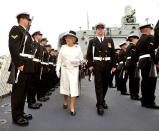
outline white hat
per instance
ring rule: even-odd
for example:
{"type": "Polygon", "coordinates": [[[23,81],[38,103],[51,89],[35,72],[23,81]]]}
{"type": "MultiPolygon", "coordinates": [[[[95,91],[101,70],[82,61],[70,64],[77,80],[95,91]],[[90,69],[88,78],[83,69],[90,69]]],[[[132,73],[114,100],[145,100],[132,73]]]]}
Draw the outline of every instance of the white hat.
{"type": "Polygon", "coordinates": [[[68,36],[72,36],[77,39],[76,40],[77,43],[78,39],[76,35],[76,32],[71,30],[70,31],[65,33],[62,38],[64,41],[65,39],[65,37],[68,36]]]}
{"type": "Polygon", "coordinates": [[[133,33],[131,34],[127,37],[127,41],[130,41],[130,38],[135,38],[139,39],[139,36],[136,34],[133,33]]]}
{"type": "Polygon", "coordinates": [[[119,45],[120,47],[124,45],[127,45],[127,42],[126,41],[122,41],[119,45]]]}
{"type": "Polygon", "coordinates": [[[139,28],[140,30],[144,28],[149,28],[153,29],[153,24],[143,24],[145,25],[141,25],[139,28]]]}

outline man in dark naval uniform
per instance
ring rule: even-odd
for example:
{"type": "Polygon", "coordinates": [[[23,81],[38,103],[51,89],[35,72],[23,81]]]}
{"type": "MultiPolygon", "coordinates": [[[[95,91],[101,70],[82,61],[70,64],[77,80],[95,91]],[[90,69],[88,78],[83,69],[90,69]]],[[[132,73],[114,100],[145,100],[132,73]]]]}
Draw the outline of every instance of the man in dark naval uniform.
{"type": "Polygon", "coordinates": [[[89,41],[89,43],[87,52],[87,56],[89,71],[91,72],[93,71],[95,78],[95,87],[97,102],[96,106],[97,108],[97,112],[99,115],[103,115],[104,113],[104,109],[107,109],[108,107],[105,101],[105,96],[107,92],[109,80],[109,75],[111,71],[115,71],[116,68],[111,68],[114,67],[115,67],[115,58],[114,47],[114,43],[112,39],[110,38],[104,37],[105,31],[105,25],[101,23],[100,23],[96,25],[96,31],[97,37],[89,41]]]}
{"type": "Polygon", "coordinates": [[[127,39],[128,42],[129,40],[129,44],[126,51],[126,69],[128,72],[129,80],[129,84],[130,98],[134,100],[140,100],[139,93],[140,81],[140,77],[136,75],[135,74],[136,69],[137,71],[137,67],[138,57],[136,57],[136,45],[139,39],[138,35],[134,34],[130,34],[127,39]]]}
{"type": "Polygon", "coordinates": [[[157,70],[158,76],[159,78],[159,19],[154,29],[154,41],[156,48],[158,48],[156,52],[156,56],[155,63],[157,66],[157,70]]]}
{"type": "Polygon", "coordinates": [[[155,48],[157,47],[154,42],[154,37],[151,35],[153,27],[152,28],[151,24],[147,24],[140,27],[141,34],[142,34],[137,44],[137,51],[139,58],[139,67],[141,70],[142,81],[141,82],[141,92],[142,94],[141,103],[143,107],[155,109],[159,109],[159,106],[155,104],[155,92],[157,79],[155,75],[154,75],[155,73],[152,74],[152,68],[154,71],[155,53],[155,48]]]}
{"type": "Polygon", "coordinates": [[[22,14],[17,15],[17,19],[19,26],[13,26],[9,34],[9,50],[11,55],[12,63],[11,62],[12,66],[11,72],[12,71],[14,70],[16,75],[15,74],[16,80],[11,84],[13,84],[11,98],[11,102],[12,116],[13,122],[17,124],[22,126],[24,125],[28,125],[28,120],[32,118],[32,116],[33,115],[24,113],[24,108],[25,102],[28,86],[29,86],[31,81],[30,78],[30,73],[31,75],[34,71],[34,66],[32,60],[32,39],[28,31],[31,19],[30,20],[30,15],[25,13],[20,13],[22,14]]]}
{"type": "Polygon", "coordinates": [[[119,46],[121,47],[119,48],[121,48],[118,56],[118,60],[117,73],[118,77],[117,75],[117,91],[118,89],[121,93],[121,95],[129,95],[129,93],[127,93],[127,87],[126,83],[128,78],[128,74],[125,67],[126,55],[127,43],[128,42],[125,41],[121,42],[119,46]]]}
{"type": "Polygon", "coordinates": [[[51,49],[50,53],[49,64],[49,70],[50,68],[49,73],[49,78],[48,76],[49,80],[48,81],[50,82],[48,83],[49,85],[49,91],[54,91],[55,90],[56,80],[57,78],[55,70],[56,66],[57,57],[54,49],[51,49]]]}
{"type": "Polygon", "coordinates": [[[32,76],[32,86],[30,86],[30,88],[28,90],[27,97],[28,107],[32,109],[39,109],[42,105],[41,103],[37,103],[36,100],[36,96],[39,89],[40,83],[40,71],[41,65],[40,61],[41,63],[40,57],[41,59],[43,50],[40,49],[40,42],[42,38],[42,33],[39,31],[37,31],[32,34],[33,42],[33,53],[34,71],[36,71],[32,74],[31,78],[32,76]]]}
{"type": "Polygon", "coordinates": [[[42,51],[42,55],[40,59],[41,61],[40,77],[40,86],[37,93],[37,97],[38,101],[44,102],[50,99],[48,98],[50,97],[45,96],[46,94],[46,85],[48,84],[47,82],[47,78],[45,77],[48,72],[48,68],[49,70],[48,65],[49,65],[48,60],[48,56],[49,56],[47,51],[45,47],[46,46],[48,41],[47,38],[42,38],[40,42],[40,48],[42,51]]]}

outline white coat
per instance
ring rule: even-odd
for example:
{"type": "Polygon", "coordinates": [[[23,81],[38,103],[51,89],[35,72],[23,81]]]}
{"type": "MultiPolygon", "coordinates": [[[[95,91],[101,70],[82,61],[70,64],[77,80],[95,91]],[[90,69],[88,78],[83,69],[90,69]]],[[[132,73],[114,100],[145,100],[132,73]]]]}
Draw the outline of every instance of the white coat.
{"type": "Polygon", "coordinates": [[[72,97],[78,96],[79,94],[78,84],[79,80],[79,66],[83,60],[83,55],[81,49],[79,45],[75,45],[71,47],[70,47],[67,45],[63,45],[60,50],[59,53],[57,61],[56,69],[56,73],[59,74],[61,68],[60,83],[60,94],[69,95],[72,97]]]}

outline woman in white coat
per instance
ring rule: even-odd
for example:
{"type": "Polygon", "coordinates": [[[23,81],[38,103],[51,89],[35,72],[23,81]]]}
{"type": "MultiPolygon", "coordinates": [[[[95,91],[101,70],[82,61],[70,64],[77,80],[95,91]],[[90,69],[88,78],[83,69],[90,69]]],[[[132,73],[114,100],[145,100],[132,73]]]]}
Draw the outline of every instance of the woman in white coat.
{"type": "Polygon", "coordinates": [[[70,106],[69,104],[70,110],[70,114],[73,116],[75,116],[76,112],[75,111],[75,100],[78,95],[79,97],[78,81],[79,83],[79,67],[81,63],[83,60],[83,55],[81,49],[79,45],[77,45],[78,37],[77,39],[76,34],[74,31],[70,31],[64,35],[62,39],[64,39],[66,43],[66,44],[62,46],[59,52],[58,58],[57,60],[56,73],[59,78],[60,76],[60,94],[62,94],[64,95],[64,99],[63,108],[66,109],[67,109],[68,105],[68,100],[67,102],[68,96],[72,97],[70,99],[70,106]]]}

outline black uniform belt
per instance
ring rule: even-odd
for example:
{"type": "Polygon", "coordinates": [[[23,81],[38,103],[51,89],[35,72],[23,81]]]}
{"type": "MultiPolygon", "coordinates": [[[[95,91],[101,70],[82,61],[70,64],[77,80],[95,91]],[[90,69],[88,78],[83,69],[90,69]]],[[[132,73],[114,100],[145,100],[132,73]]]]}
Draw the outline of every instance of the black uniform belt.
{"type": "Polygon", "coordinates": [[[112,59],[109,57],[94,57],[94,60],[103,61],[108,61],[112,59]]]}

